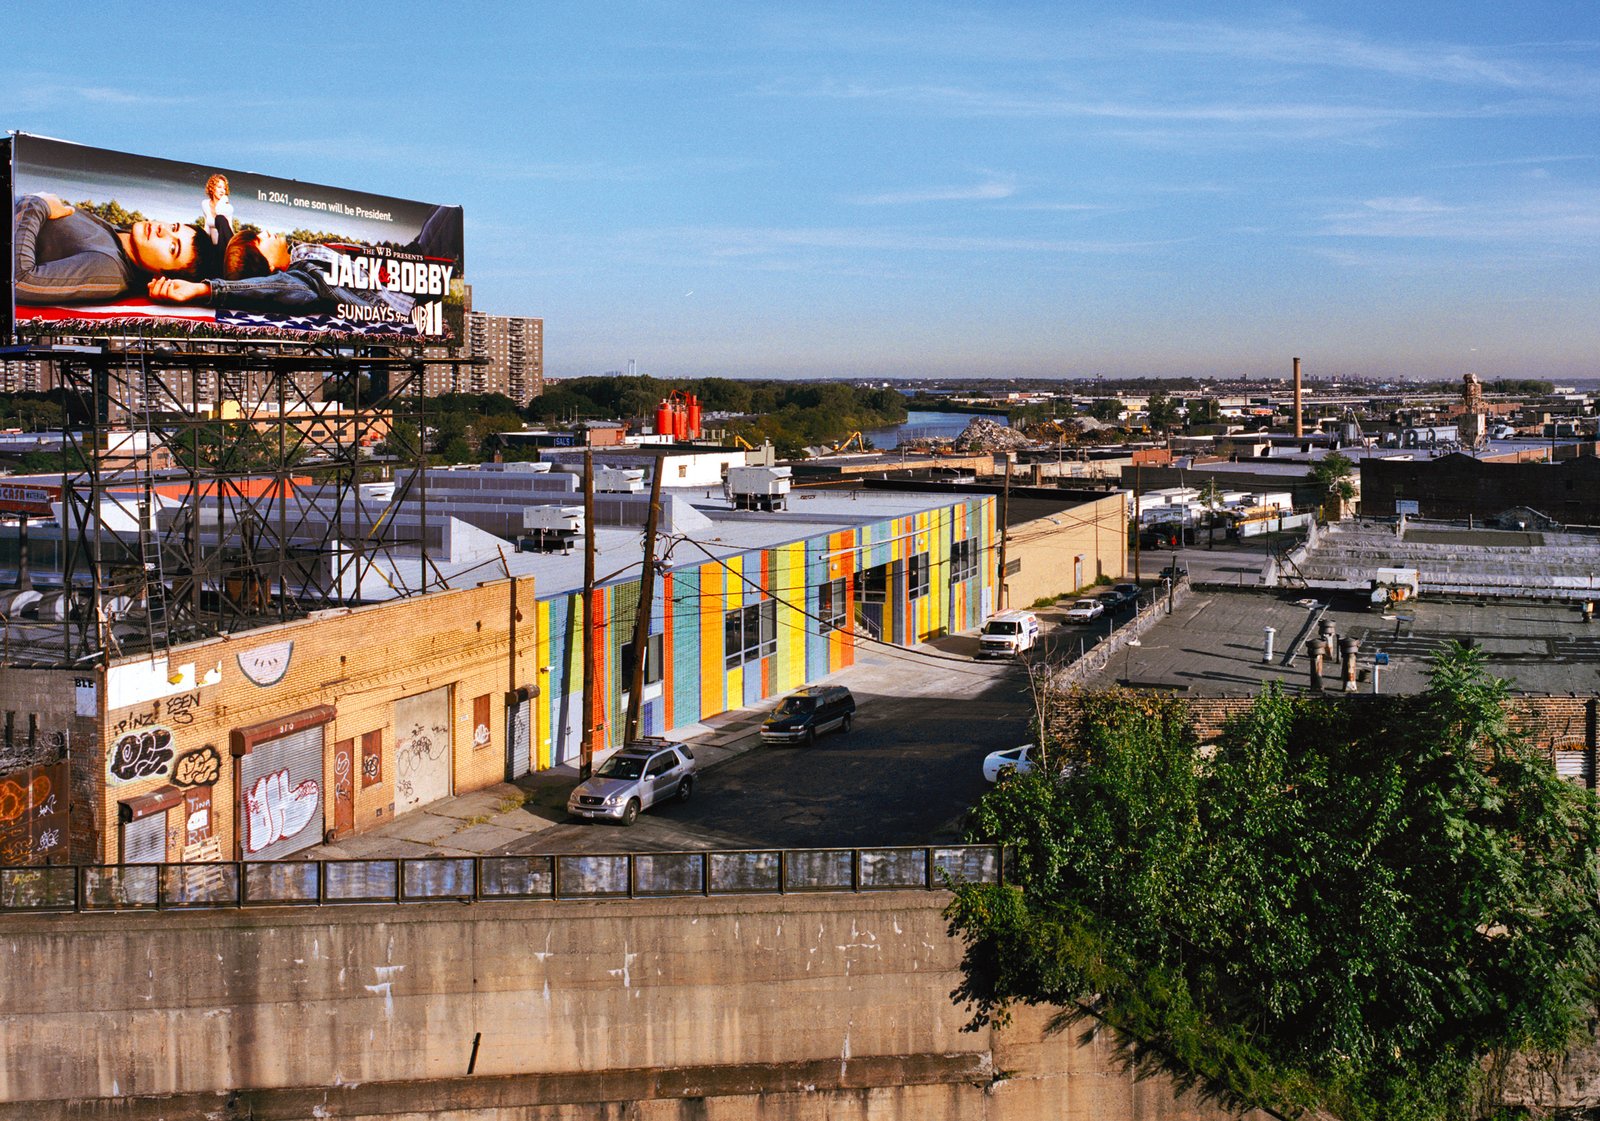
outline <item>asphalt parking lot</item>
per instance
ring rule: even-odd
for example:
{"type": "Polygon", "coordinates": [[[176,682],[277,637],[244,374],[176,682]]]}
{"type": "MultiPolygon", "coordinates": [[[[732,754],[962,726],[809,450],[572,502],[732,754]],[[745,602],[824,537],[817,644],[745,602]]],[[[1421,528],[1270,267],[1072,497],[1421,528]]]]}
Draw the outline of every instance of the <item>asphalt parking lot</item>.
{"type": "Polygon", "coordinates": [[[577,821],[565,814],[566,797],[578,781],[574,767],[562,766],[422,808],[376,830],[310,850],[306,855],[326,859],[548,852],[608,852],[743,848],[918,844],[959,839],[963,815],[987,787],[981,775],[982,759],[992,750],[1026,742],[1030,706],[1022,667],[1015,660],[972,662],[977,637],[962,634],[913,648],[862,646],[855,665],[824,680],[849,686],[859,705],[851,732],[823,736],[814,747],[762,745],[756,729],[771,704],[720,715],[682,738],[693,747],[701,770],[690,801],[651,808],[632,827],[577,821]]]}

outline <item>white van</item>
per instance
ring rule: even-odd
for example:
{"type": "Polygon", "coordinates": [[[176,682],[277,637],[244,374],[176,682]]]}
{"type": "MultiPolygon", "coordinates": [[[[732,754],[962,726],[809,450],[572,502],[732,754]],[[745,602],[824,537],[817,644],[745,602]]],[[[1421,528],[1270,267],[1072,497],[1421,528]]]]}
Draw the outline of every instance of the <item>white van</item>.
{"type": "Polygon", "coordinates": [[[1006,657],[1015,656],[1033,648],[1041,634],[1041,626],[1037,617],[1031,612],[1014,610],[1001,613],[990,618],[985,624],[980,635],[979,657],[1006,657]]]}

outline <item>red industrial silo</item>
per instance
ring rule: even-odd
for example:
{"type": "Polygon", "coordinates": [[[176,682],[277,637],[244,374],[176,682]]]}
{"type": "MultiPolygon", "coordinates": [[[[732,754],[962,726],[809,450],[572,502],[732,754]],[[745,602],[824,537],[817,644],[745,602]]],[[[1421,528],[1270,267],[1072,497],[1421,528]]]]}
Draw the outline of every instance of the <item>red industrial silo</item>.
{"type": "Polygon", "coordinates": [[[698,438],[701,434],[702,413],[700,403],[696,395],[688,395],[687,427],[690,438],[698,438]]]}
{"type": "Polygon", "coordinates": [[[670,400],[664,399],[659,403],[656,416],[655,430],[658,435],[673,435],[673,412],[670,400]]]}

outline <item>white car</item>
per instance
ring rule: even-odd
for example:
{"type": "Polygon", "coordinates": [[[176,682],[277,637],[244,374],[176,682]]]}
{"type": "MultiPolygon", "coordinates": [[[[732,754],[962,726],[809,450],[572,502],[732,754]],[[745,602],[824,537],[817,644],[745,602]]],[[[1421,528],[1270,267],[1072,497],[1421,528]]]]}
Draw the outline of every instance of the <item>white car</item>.
{"type": "Polygon", "coordinates": [[[992,752],[984,759],[983,772],[985,780],[991,783],[998,781],[1002,774],[1009,771],[1019,774],[1025,774],[1032,770],[1034,765],[1030,754],[1036,747],[1033,743],[1019,747],[992,752]]]}
{"type": "Polygon", "coordinates": [[[1101,616],[1105,609],[1104,604],[1096,599],[1084,598],[1075,602],[1066,612],[1066,619],[1071,622],[1089,622],[1101,616]]]}
{"type": "Polygon", "coordinates": [[[696,763],[693,753],[687,745],[647,736],[627,744],[596,769],[592,777],[578,786],[569,796],[567,810],[572,816],[588,820],[605,819],[632,826],[641,810],[673,798],[688,802],[693,788],[696,763]]]}

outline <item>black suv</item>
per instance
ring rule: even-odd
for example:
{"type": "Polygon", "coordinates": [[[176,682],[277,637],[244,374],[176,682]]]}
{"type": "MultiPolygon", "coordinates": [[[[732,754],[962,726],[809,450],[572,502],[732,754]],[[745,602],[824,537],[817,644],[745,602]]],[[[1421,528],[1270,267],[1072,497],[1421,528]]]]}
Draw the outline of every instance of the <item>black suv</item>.
{"type": "Polygon", "coordinates": [[[842,732],[850,731],[856,705],[853,696],[846,687],[834,685],[807,687],[785,698],[763,723],[760,730],[761,740],[770,743],[814,743],[818,735],[836,729],[842,732]]]}

